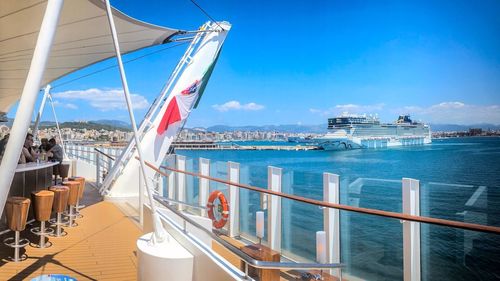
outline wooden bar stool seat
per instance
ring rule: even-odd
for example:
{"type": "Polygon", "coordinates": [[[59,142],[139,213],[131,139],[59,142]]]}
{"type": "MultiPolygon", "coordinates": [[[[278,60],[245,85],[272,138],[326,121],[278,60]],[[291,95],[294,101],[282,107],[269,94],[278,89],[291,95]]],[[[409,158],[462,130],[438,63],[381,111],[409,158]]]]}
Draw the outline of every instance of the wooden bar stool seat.
{"type": "Polygon", "coordinates": [[[33,202],[33,208],[35,220],[40,221],[40,227],[31,228],[31,232],[36,235],[40,236],[40,241],[37,247],[42,248],[50,247],[53,244],[50,242],[46,242],[46,234],[51,234],[55,231],[51,228],[46,228],[44,223],[50,219],[54,198],[54,192],[47,190],[42,190],[40,191],[35,191],[31,193],[31,197],[33,202]]]}
{"type": "Polygon", "coordinates": [[[75,207],[75,211],[78,218],[82,218],[84,216],[82,215],[81,215],[79,211],[80,209],[85,207],[85,205],[80,205],[80,201],[83,197],[85,188],[85,179],[86,178],[77,176],[75,177],[68,178],[69,181],[78,181],[80,184],[79,194],[77,203],[75,207]]]}
{"type": "Polygon", "coordinates": [[[54,193],[54,202],[53,200],[52,210],[57,213],[57,219],[49,221],[53,224],[57,226],[56,231],[55,237],[59,237],[64,236],[68,233],[62,231],[61,226],[66,225],[62,221],[61,217],[63,212],[65,211],[68,204],[69,190],[68,186],[53,186],[48,189],[54,193]]]}
{"type": "Polygon", "coordinates": [[[67,226],[70,227],[74,227],[78,225],[78,224],[74,221],[77,215],[75,214],[74,209],[78,202],[78,199],[80,191],[80,182],[76,181],[65,181],[64,180],[63,185],[68,187],[69,189],[68,203],[66,203],[70,206],[69,213],[65,215],[68,217],[68,222],[67,226]]]}
{"type": "Polygon", "coordinates": [[[16,262],[21,261],[27,259],[27,255],[19,256],[19,249],[24,247],[29,244],[29,240],[25,239],[20,239],[20,231],[25,230],[30,203],[30,199],[23,197],[11,197],[7,199],[5,207],[7,222],[8,226],[10,230],[15,231],[15,236],[8,238],[3,241],[5,245],[14,248],[14,257],[10,258],[11,260],[16,262]]]}

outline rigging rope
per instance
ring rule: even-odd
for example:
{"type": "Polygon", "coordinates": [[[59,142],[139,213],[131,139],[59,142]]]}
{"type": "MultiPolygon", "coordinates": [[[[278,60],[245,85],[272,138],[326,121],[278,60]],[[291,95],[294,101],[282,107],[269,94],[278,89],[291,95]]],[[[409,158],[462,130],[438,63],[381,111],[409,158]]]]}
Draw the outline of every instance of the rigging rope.
{"type": "MultiPolygon", "coordinates": [[[[76,81],[93,75],[107,70],[119,66],[116,64],[95,71],[75,78],[58,84],[53,86],[52,89],[71,83],[76,81]]],[[[154,54],[183,45],[189,43],[189,41],[185,42],[183,42],[163,48],[143,55],[126,61],[124,61],[124,64],[135,61],[154,54]]]]}
{"type": "Polygon", "coordinates": [[[218,26],[219,26],[219,29],[220,27],[223,32],[225,29],[221,27],[215,19],[211,16],[198,4],[193,0],[189,0],[197,7],[211,20],[218,26]]]}

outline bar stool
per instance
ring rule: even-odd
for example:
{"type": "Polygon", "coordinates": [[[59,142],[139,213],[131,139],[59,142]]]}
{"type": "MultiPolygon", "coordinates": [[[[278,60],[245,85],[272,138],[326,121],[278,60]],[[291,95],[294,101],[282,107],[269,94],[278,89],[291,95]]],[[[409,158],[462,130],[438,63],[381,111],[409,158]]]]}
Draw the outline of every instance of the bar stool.
{"type": "Polygon", "coordinates": [[[45,239],[47,234],[51,234],[55,231],[51,228],[45,228],[45,222],[49,220],[51,215],[51,211],[53,206],[54,196],[54,192],[46,190],[42,190],[40,191],[35,191],[31,193],[31,197],[33,202],[33,207],[35,220],[40,221],[40,227],[31,228],[31,232],[36,235],[40,236],[40,241],[38,245],[39,248],[44,248],[49,247],[53,244],[50,242],[46,243],[45,239]]]}
{"type": "Polygon", "coordinates": [[[80,184],[79,194],[75,210],[76,214],[78,218],[82,218],[84,216],[79,213],[80,208],[85,208],[85,205],[80,205],[79,203],[82,198],[83,198],[85,186],[85,179],[86,178],[77,176],[75,177],[68,178],[69,181],[78,181],[80,184]]]}
{"type": "Polygon", "coordinates": [[[76,205],[77,205],[80,189],[80,182],[76,181],[65,181],[61,184],[68,187],[69,189],[68,203],[67,203],[70,207],[69,212],[70,213],[65,215],[68,217],[68,222],[67,226],[70,227],[74,227],[78,225],[74,220],[77,216],[74,211],[76,205]]]}
{"type": "Polygon", "coordinates": [[[19,248],[23,248],[29,244],[29,240],[25,239],[20,239],[20,231],[23,231],[25,229],[30,202],[30,199],[23,197],[11,197],[7,199],[5,208],[6,212],[7,223],[10,230],[15,231],[15,237],[6,238],[3,242],[8,246],[14,248],[14,257],[10,258],[15,262],[21,261],[27,259],[27,255],[23,254],[20,258],[19,255],[19,248]]]}
{"type": "Polygon", "coordinates": [[[54,193],[54,201],[52,207],[53,211],[57,213],[57,220],[49,220],[52,224],[57,226],[56,231],[55,237],[60,237],[68,234],[65,232],[61,232],[61,226],[66,224],[63,223],[61,218],[62,214],[66,209],[68,202],[69,192],[69,188],[65,186],[53,186],[48,189],[54,193]]]}

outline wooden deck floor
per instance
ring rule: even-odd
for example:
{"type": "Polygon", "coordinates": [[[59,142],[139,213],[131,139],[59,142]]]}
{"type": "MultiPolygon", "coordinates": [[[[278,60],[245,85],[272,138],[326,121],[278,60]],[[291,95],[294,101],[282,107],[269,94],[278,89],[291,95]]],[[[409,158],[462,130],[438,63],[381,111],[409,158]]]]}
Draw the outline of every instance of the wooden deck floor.
{"type": "MultiPolygon", "coordinates": [[[[142,233],[138,226],[118,209],[112,202],[99,202],[80,210],[84,217],[77,220],[79,226],[72,228],[64,228],[68,235],[60,238],[48,238],[54,246],[44,249],[40,249],[28,246],[24,249],[29,258],[19,263],[0,261],[0,280],[29,280],[43,274],[66,274],[78,280],[136,280],[137,261],[135,244],[137,239],[142,233]]],[[[0,258],[4,259],[8,256],[13,254],[13,249],[2,245],[0,247],[0,258]]],[[[36,243],[38,237],[34,236],[28,231],[24,231],[21,235],[36,243]]],[[[2,242],[6,236],[13,236],[12,232],[0,237],[2,242]]]]}

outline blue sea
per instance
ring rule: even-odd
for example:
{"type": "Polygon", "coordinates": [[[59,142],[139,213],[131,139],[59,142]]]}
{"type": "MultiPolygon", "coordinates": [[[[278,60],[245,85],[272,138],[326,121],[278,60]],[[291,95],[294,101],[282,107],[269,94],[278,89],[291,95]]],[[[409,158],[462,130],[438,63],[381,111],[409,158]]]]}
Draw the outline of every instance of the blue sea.
{"type": "MultiPolygon", "coordinates": [[[[362,149],[341,151],[221,150],[176,150],[177,154],[188,156],[188,169],[198,171],[198,157],[211,159],[211,176],[227,179],[227,161],[237,162],[241,164],[240,182],[264,188],[267,186],[267,166],[275,166],[283,169],[282,191],[314,199],[322,199],[322,172],[337,173],[340,177],[340,196],[341,204],[398,212],[402,212],[401,178],[405,177],[418,179],[420,183],[420,215],[467,222],[500,226],[500,138],[470,138],[434,139],[430,145],[381,149],[362,149]]],[[[422,280],[500,280],[500,235],[480,233],[425,224],[421,224],[421,258],[422,280]]],[[[403,250],[402,223],[398,220],[341,211],[341,260],[345,265],[344,274],[368,280],[403,280],[403,250]]],[[[323,228],[322,210],[317,207],[284,199],[282,205],[282,247],[285,254],[312,260],[315,258],[315,232],[323,228]]],[[[243,236],[251,237],[255,232],[255,212],[261,208],[259,195],[253,192],[242,190],[240,196],[240,226],[243,236]]],[[[197,193],[197,179],[190,179],[187,187],[194,204],[197,193]]],[[[246,142],[245,145],[291,145],[291,143],[263,142],[246,142]]],[[[210,188],[225,190],[225,186],[213,183],[210,188]]]]}

